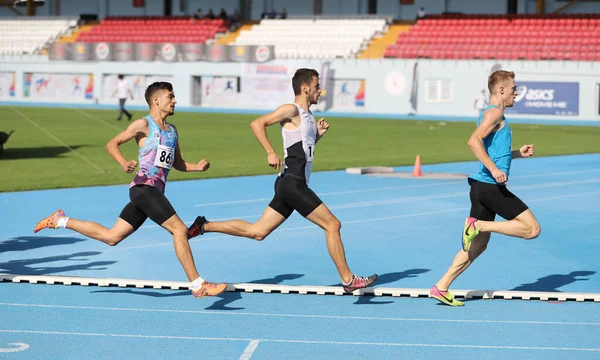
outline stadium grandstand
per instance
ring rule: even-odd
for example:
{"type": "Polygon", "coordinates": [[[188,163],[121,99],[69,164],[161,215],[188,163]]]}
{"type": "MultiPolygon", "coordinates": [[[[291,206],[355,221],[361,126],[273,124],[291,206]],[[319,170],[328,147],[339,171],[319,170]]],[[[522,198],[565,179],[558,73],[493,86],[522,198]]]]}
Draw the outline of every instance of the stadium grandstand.
{"type": "Polygon", "coordinates": [[[600,61],[600,14],[577,14],[559,15],[515,15],[511,16],[471,15],[446,16],[438,15],[419,20],[405,32],[399,34],[396,43],[388,47],[385,52],[385,57],[449,59],[486,59],[561,60],[600,61]],[[495,33],[497,28],[502,28],[507,37],[498,38],[495,33]]]}
{"type": "Polygon", "coordinates": [[[78,18],[60,17],[27,17],[26,19],[14,18],[0,18],[0,50],[0,54],[12,55],[40,53],[52,43],[58,41],[61,37],[70,35],[73,31],[77,29],[78,18]]]}
{"type": "Polygon", "coordinates": [[[0,360],[81,359],[383,360],[387,359],[600,360],[600,0],[0,0],[0,360]]]}
{"type": "Polygon", "coordinates": [[[240,45],[274,45],[277,58],[355,58],[368,47],[374,37],[380,37],[387,32],[392,19],[375,16],[352,17],[348,16],[340,19],[319,17],[307,19],[296,18],[292,17],[288,19],[264,19],[250,29],[241,31],[233,44],[240,45]]]}
{"type": "Polygon", "coordinates": [[[221,19],[201,19],[197,21],[191,21],[189,17],[180,16],[167,18],[154,16],[145,17],[107,17],[89,31],[80,34],[74,41],[81,42],[142,42],[165,43],[205,43],[209,40],[214,40],[217,34],[227,32],[230,21],[221,19]]]}
{"type": "MultiPolygon", "coordinates": [[[[349,6],[345,7],[349,14],[322,15],[315,6],[313,15],[302,14],[301,10],[282,19],[277,11],[262,11],[260,20],[254,20],[258,13],[249,13],[252,9],[247,9],[244,20],[236,8],[225,14],[196,14],[195,6],[202,2],[181,0],[178,13],[174,14],[174,4],[170,1],[164,7],[171,6],[169,16],[153,15],[118,15],[125,2],[98,0],[94,10],[104,10],[104,14],[94,14],[91,19],[100,17],[99,21],[81,21],[79,17],[48,16],[54,11],[77,12],[77,9],[63,8],[71,2],[56,0],[17,1],[3,0],[0,4],[17,14],[26,9],[28,14],[43,13],[42,16],[0,16],[0,31],[5,35],[0,40],[0,55],[37,54],[47,51],[49,45],[58,41],[91,43],[146,42],[156,43],[195,44],[218,43],[236,45],[274,45],[275,58],[290,59],[381,58],[482,59],[501,59],[597,61],[600,55],[600,15],[596,13],[564,13],[571,3],[563,5],[552,13],[474,14],[458,14],[454,11],[438,14],[429,12],[422,18],[412,22],[406,19],[404,7],[416,12],[418,2],[393,7],[380,0],[380,6],[385,5],[401,15],[399,19],[392,15],[379,12],[376,0],[373,6],[370,1],[365,9],[359,7],[351,10],[370,14],[351,14],[349,6]],[[499,26],[508,32],[506,38],[496,39],[490,37],[499,26]],[[239,23],[244,27],[231,27],[232,22],[239,23]]],[[[146,13],[150,2],[133,2],[127,12],[142,7],[146,13]]],[[[89,6],[83,6],[82,11],[88,10],[89,6]]],[[[89,13],[83,19],[90,19],[89,13]]]]}

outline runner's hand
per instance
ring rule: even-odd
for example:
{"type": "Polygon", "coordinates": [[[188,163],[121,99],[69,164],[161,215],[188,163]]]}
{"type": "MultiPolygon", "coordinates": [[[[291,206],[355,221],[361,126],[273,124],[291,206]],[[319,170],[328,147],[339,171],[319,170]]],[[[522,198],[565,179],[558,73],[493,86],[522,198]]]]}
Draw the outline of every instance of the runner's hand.
{"type": "Polygon", "coordinates": [[[134,160],[130,160],[123,166],[123,170],[128,173],[130,173],[134,171],[137,166],[137,162],[134,160]]]}
{"type": "Polygon", "coordinates": [[[268,164],[276,170],[280,170],[282,166],[282,162],[279,156],[275,153],[270,153],[268,156],[268,164]]]}
{"type": "Polygon", "coordinates": [[[205,171],[209,169],[210,165],[210,164],[206,159],[202,159],[198,164],[198,171],[205,171]]]}
{"type": "Polygon", "coordinates": [[[497,169],[493,171],[492,170],[492,175],[498,184],[505,184],[507,181],[507,177],[505,173],[497,169]]]}
{"type": "Polygon", "coordinates": [[[534,155],[535,153],[534,143],[529,145],[526,145],[522,146],[519,150],[522,157],[529,157],[534,155]]]}
{"type": "Polygon", "coordinates": [[[326,122],[324,118],[322,118],[318,120],[317,124],[317,128],[319,136],[321,136],[325,134],[328,130],[330,125],[326,122]]]}

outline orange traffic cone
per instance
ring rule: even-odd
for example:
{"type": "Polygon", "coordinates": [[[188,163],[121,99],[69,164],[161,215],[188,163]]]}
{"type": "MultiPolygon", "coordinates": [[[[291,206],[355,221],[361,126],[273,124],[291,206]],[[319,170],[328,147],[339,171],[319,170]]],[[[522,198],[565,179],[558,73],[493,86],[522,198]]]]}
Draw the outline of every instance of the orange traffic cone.
{"type": "Polygon", "coordinates": [[[421,163],[420,159],[420,155],[417,155],[416,158],[413,171],[412,176],[416,177],[420,177],[422,176],[421,163]]]}

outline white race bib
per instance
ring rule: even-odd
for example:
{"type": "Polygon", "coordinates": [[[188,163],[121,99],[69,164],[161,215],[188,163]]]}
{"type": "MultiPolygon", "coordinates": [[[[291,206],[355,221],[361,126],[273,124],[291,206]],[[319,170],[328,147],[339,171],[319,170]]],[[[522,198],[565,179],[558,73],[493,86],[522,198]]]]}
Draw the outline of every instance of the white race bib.
{"type": "Polygon", "coordinates": [[[162,168],[171,169],[173,165],[175,148],[170,147],[158,144],[157,151],[154,163],[154,165],[162,168]]]}
{"type": "Polygon", "coordinates": [[[308,162],[312,162],[314,157],[315,145],[315,144],[308,143],[308,144],[305,155],[306,155],[306,161],[308,162]]]}

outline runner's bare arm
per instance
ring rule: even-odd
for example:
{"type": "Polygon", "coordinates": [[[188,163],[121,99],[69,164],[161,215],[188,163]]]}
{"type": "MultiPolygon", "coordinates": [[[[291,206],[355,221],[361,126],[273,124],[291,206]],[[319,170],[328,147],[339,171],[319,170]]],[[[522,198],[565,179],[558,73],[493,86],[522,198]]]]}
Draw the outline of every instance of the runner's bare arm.
{"type": "Polygon", "coordinates": [[[127,161],[120,150],[119,146],[129,141],[139,135],[147,135],[148,124],[147,119],[143,118],[135,121],[130,124],[127,129],[117,135],[106,144],[106,148],[111,156],[126,172],[130,173],[137,167],[137,161],[133,160],[127,161]]]}
{"type": "Polygon", "coordinates": [[[254,120],[250,125],[255,136],[268,155],[268,165],[278,170],[281,168],[282,164],[281,160],[275,151],[267,136],[266,127],[271,125],[288,121],[293,117],[298,115],[298,110],[296,106],[292,104],[286,104],[281,106],[271,113],[264,115],[254,120]]]}

